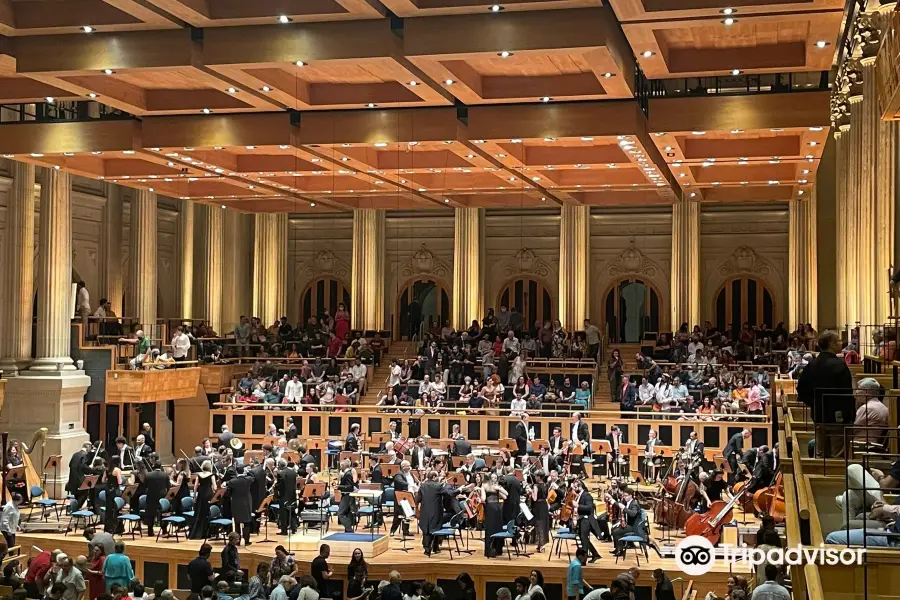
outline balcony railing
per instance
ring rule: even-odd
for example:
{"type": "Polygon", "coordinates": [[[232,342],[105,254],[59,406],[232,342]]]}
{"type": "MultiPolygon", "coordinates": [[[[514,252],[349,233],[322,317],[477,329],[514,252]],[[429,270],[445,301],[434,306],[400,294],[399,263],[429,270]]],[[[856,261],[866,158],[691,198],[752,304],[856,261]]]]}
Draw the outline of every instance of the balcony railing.
{"type": "Polygon", "coordinates": [[[722,76],[697,77],[657,80],[650,81],[650,98],[671,97],[685,97],[719,95],[740,95],[794,92],[817,90],[826,90],[830,89],[829,72],[816,72],[722,76]]]}

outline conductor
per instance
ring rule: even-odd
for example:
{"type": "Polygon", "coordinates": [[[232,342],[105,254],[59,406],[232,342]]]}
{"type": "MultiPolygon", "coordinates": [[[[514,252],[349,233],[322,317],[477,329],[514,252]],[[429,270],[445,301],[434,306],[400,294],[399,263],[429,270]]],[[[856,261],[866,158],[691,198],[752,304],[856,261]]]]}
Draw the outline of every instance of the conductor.
{"type": "Polygon", "coordinates": [[[427,479],[421,485],[417,494],[417,502],[420,508],[419,527],[423,534],[423,544],[425,556],[429,556],[438,550],[439,540],[432,536],[434,532],[441,529],[443,518],[443,505],[444,485],[438,482],[438,473],[432,470],[428,472],[427,479]]]}

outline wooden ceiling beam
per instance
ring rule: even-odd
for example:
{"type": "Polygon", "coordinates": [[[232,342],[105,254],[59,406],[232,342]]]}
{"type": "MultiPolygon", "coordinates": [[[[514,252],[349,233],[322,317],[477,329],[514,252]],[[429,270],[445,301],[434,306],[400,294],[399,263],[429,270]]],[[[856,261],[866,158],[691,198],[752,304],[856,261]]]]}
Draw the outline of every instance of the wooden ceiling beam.
{"type": "Polygon", "coordinates": [[[0,154],[25,155],[34,153],[41,154],[49,154],[69,152],[77,153],[139,149],[141,124],[138,120],[124,119],[122,120],[104,120],[77,122],[58,122],[48,123],[20,122],[0,124],[0,154]]]}
{"type": "Polygon", "coordinates": [[[179,19],[172,17],[165,12],[141,0],[102,0],[107,4],[123,12],[128,14],[145,23],[161,26],[178,27],[182,27],[185,23],[179,19]]]}
{"type": "Polygon", "coordinates": [[[302,113],[300,127],[296,129],[296,143],[301,145],[322,144],[396,142],[460,140],[466,138],[462,133],[463,126],[457,118],[456,109],[450,107],[395,110],[387,109],[375,109],[340,112],[322,112],[302,113]]]}
{"type": "Polygon", "coordinates": [[[15,25],[15,17],[12,6],[11,0],[0,0],[0,35],[11,35],[14,33],[15,25]]]}
{"type": "Polygon", "coordinates": [[[293,126],[290,121],[290,114],[286,112],[275,113],[181,116],[151,116],[143,119],[142,135],[146,147],[185,147],[274,146],[291,144],[293,126]]]}

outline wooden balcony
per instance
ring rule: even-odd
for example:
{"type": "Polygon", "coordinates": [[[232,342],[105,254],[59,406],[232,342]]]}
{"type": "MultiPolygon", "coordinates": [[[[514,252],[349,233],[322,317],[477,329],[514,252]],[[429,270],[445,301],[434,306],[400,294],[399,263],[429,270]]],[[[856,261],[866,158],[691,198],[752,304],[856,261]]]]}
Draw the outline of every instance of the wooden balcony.
{"type": "Polygon", "coordinates": [[[154,369],[135,371],[111,370],[106,372],[106,402],[118,404],[131,403],[148,403],[196,397],[202,369],[195,367],[191,368],[175,368],[160,370],[154,369]]]}
{"type": "Polygon", "coordinates": [[[883,35],[884,39],[878,53],[876,63],[876,74],[879,109],[884,120],[900,120],[900,13],[896,9],[891,15],[890,23],[883,35]]]}

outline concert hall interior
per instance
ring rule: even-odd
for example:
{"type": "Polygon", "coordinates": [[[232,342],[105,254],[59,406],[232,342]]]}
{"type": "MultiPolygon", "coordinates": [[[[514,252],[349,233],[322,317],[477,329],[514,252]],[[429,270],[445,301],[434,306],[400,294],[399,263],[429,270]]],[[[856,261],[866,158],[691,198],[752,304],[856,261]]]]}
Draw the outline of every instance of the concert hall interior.
{"type": "Polygon", "coordinates": [[[900,14],[893,0],[168,0],[0,0],[0,534],[0,600],[839,600],[900,600],[900,269],[900,14]]]}

